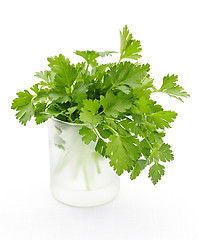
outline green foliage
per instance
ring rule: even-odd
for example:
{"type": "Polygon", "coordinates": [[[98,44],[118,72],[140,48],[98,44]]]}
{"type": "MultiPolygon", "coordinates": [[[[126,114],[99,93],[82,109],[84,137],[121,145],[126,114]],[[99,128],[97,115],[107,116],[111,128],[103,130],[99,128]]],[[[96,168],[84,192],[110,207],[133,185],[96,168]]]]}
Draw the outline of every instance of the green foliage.
{"type": "Polygon", "coordinates": [[[100,104],[99,100],[95,99],[94,101],[90,99],[85,99],[83,103],[84,103],[84,107],[82,109],[79,117],[81,121],[85,123],[89,123],[93,126],[98,124],[101,120],[101,115],[100,117],[97,113],[99,109],[100,105],[100,104]]]}
{"type": "Polygon", "coordinates": [[[149,172],[149,176],[151,179],[153,183],[154,184],[156,184],[160,179],[161,181],[161,177],[164,175],[165,171],[165,167],[162,165],[158,163],[155,163],[151,168],[150,166],[149,172]]]}
{"type": "Polygon", "coordinates": [[[142,56],[138,54],[142,49],[141,48],[140,41],[133,39],[133,37],[131,33],[129,35],[129,31],[127,25],[125,25],[124,29],[123,27],[123,32],[120,31],[120,41],[121,39],[120,46],[120,60],[125,59],[125,58],[137,60],[138,59],[142,56]]]}
{"type": "Polygon", "coordinates": [[[122,62],[117,65],[113,66],[108,72],[108,74],[114,87],[124,86],[128,86],[133,89],[140,87],[142,84],[143,79],[147,76],[147,72],[149,71],[149,64],[144,65],[140,65],[129,62],[122,62]]]}
{"type": "MultiPolygon", "coordinates": [[[[163,144],[159,147],[154,147],[148,159],[151,162],[156,162],[156,163],[160,161],[164,162],[168,161],[169,162],[173,160],[174,160],[174,155],[172,153],[172,149],[171,151],[170,146],[169,144],[161,143],[163,144]]],[[[158,146],[158,143],[157,144],[158,146]]]]}
{"type": "Polygon", "coordinates": [[[32,102],[33,96],[28,90],[24,90],[24,92],[18,92],[17,94],[18,96],[19,97],[14,99],[11,107],[12,109],[16,109],[17,112],[16,117],[22,124],[26,125],[27,121],[29,121],[34,114],[34,106],[32,102]]]}
{"type": "MultiPolygon", "coordinates": [[[[24,126],[33,116],[37,124],[42,123],[53,117],[62,121],[83,124],[79,132],[85,144],[94,143],[96,152],[110,160],[110,165],[119,176],[125,171],[129,172],[132,180],[139,176],[143,169],[150,164],[149,173],[149,177],[155,185],[165,173],[165,167],[159,163],[170,162],[175,158],[169,145],[164,142],[165,130],[170,127],[177,115],[174,111],[164,110],[163,107],[151,99],[152,92],[163,92],[182,101],[184,97],[189,97],[189,94],[177,83],[178,77],[174,75],[168,75],[163,78],[163,84],[158,91],[154,85],[149,73],[150,69],[150,64],[141,64],[134,61],[141,57],[140,53],[141,49],[140,41],[135,40],[126,25],[120,33],[120,54],[118,63],[113,63],[99,64],[97,61],[99,57],[111,56],[114,51],[96,52],[98,51],[77,51],[74,53],[85,59],[81,63],[73,64],[61,54],[58,56],[48,58],[49,66],[50,70],[36,72],[35,77],[39,78],[40,82],[32,86],[30,90],[25,90],[17,93],[17,97],[13,101],[11,108],[17,111],[16,117],[24,126]],[[128,58],[128,62],[123,60],[128,58]]],[[[64,150],[63,141],[60,136],[56,146],[64,150]]]]}
{"type": "Polygon", "coordinates": [[[75,53],[75,54],[80,56],[83,57],[86,61],[88,65],[92,64],[96,63],[95,64],[97,63],[95,62],[96,58],[101,57],[105,57],[110,55],[110,57],[112,53],[117,53],[114,51],[107,51],[103,52],[91,51],[78,51],[78,49],[75,53]]]}
{"type": "Polygon", "coordinates": [[[185,91],[183,87],[177,84],[178,78],[178,76],[172,75],[170,76],[169,74],[163,78],[163,83],[160,89],[159,90],[160,92],[164,92],[168,94],[169,96],[174,97],[178,99],[183,102],[182,96],[183,97],[189,97],[190,95],[185,91]]]}
{"type": "Polygon", "coordinates": [[[101,105],[102,103],[104,113],[108,116],[112,116],[114,117],[118,116],[119,113],[123,113],[124,112],[131,107],[132,104],[131,103],[129,100],[125,99],[125,96],[121,95],[115,96],[115,94],[111,92],[108,93],[104,96],[106,97],[102,96],[101,99],[101,105]]]}
{"type": "Polygon", "coordinates": [[[109,156],[110,160],[110,164],[114,169],[118,175],[121,175],[125,170],[129,172],[132,168],[132,164],[138,159],[141,154],[140,155],[140,150],[138,146],[138,141],[134,136],[122,137],[118,134],[118,135],[115,134],[110,136],[109,140],[111,141],[109,143],[108,141],[106,153],[109,156]],[[121,162],[121,158],[122,156],[123,160],[121,162]]]}
{"type": "Polygon", "coordinates": [[[131,179],[132,180],[136,178],[146,166],[146,160],[138,160],[134,167],[130,177],[131,179]]]}
{"type": "Polygon", "coordinates": [[[177,115],[177,113],[173,111],[158,111],[160,112],[156,112],[149,115],[152,120],[152,121],[156,126],[157,128],[164,129],[165,127],[168,128],[170,127],[169,123],[173,122],[177,115]]]}
{"type": "Polygon", "coordinates": [[[82,139],[84,142],[84,143],[88,144],[92,141],[96,142],[95,141],[97,140],[97,136],[96,135],[93,131],[93,130],[85,126],[84,126],[79,130],[79,134],[83,136],[82,139]]]}

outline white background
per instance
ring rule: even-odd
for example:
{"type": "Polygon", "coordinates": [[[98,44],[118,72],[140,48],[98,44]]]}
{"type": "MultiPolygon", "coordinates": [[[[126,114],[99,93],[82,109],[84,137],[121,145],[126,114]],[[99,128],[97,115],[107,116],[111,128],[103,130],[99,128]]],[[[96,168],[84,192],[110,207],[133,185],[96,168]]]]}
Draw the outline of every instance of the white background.
{"type": "Polygon", "coordinates": [[[199,176],[198,172],[199,166],[198,118],[199,56],[199,39],[198,32],[199,18],[197,0],[181,1],[174,0],[160,1],[147,0],[143,1],[114,1],[110,0],[92,1],[42,1],[3,0],[0,4],[0,77],[1,84],[0,103],[1,116],[0,121],[1,132],[0,171],[0,240],[41,240],[45,239],[74,240],[129,239],[138,240],[144,239],[151,240],[192,240],[199,239],[199,198],[198,194],[199,176]],[[81,50],[93,49],[98,51],[111,50],[119,51],[119,31],[126,23],[135,37],[142,41],[142,63],[150,62],[151,66],[151,75],[154,79],[157,86],[161,85],[162,77],[168,73],[178,74],[180,83],[191,95],[191,98],[182,103],[163,95],[154,96],[165,108],[175,110],[180,114],[167,133],[166,141],[171,144],[175,155],[175,161],[166,165],[166,173],[161,182],[154,186],[147,177],[147,170],[136,180],[131,182],[128,175],[122,175],[121,180],[121,190],[117,199],[110,203],[100,207],[84,209],[74,208],[63,205],[53,199],[50,195],[47,128],[46,124],[36,126],[32,121],[25,127],[19,124],[10,108],[12,100],[16,92],[29,87],[38,81],[33,76],[36,71],[45,70],[47,63],[46,57],[61,53],[75,61],[79,60],[72,54],[76,49],[81,50]]]}

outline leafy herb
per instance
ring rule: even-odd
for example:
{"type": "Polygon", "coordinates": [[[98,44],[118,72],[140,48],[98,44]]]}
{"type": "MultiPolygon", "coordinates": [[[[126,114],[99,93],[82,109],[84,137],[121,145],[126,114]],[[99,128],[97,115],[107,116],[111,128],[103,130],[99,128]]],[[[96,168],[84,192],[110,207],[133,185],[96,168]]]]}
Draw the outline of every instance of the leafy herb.
{"type": "MultiPolygon", "coordinates": [[[[125,171],[129,172],[132,180],[136,178],[147,165],[150,165],[149,172],[149,176],[155,185],[165,173],[165,168],[161,163],[173,161],[174,157],[170,145],[164,142],[165,131],[176,118],[177,112],[162,109],[164,108],[151,99],[152,92],[163,92],[182,101],[184,97],[189,97],[189,94],[177,83],[178,77],[174,75],[168,75],[163,78],[163,82],[161,88],[157,90],[149,73],[150,69],[150,65],[132,61],[140,58],[141,46],[139,41],[134,39],[126,25],[120,33],[120,55],[118,63],[98,64],[97,59],[101,57],[105,57],[117,53],[113,51],[98,52],[96,51],[77,51],[74,53],[83,58],[83,62],[73,64],[61,54],[58,56],[48,58],[49,66],[50,70],[42,72],[38,72],[34,75],[41,80],[29,89],[17,93],[17,97],[13,101],[11,108],[17,110],[16,117],[24,126],[34,116],[37,124],[42,123],[53,117],[66,122],[79,123],[84,124],[79,132],[85,144],[95,141],[95,151],[110,160],[110,164],[119,176],[125,171]],[[131,59],[125,62],[124,59],[131,59]]],[[[57,146],[63,149],[62,141],[58,141],[57,146]]]]}
{"type": "Polygon", "coordinates": [[[190,95],[186,92],[182,86],[176,84],[178,83],[176,83],[178,80],[178,76],[172,75],[170,76],[169,74],[163,78],[163,83],[160,89],[159,90],[160,92],[164,92],[168,94],[169,96],[174,97],[182,101],[183,102],[182,96],[183,97],[189,97],[190,95]]]}

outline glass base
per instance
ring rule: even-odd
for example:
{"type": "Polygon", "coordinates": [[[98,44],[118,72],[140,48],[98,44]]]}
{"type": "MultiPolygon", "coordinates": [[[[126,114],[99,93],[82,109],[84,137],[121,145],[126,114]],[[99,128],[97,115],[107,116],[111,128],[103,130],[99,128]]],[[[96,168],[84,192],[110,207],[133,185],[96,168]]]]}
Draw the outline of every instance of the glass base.
{"type": "Polygon", "coordinates": [[[102,188],[97,189],[88,191],[76,191],[68,189],[65,189],[59,186],[52,183],[51,185],[51,189],[53,197],[60,202],[70,206],[77,207],[92,207],[102,205],[107,203],[111,201],[118,195],[120,187],[120,181],[118,177],[117,181],[112,181],[114,182],[102,188]]]}

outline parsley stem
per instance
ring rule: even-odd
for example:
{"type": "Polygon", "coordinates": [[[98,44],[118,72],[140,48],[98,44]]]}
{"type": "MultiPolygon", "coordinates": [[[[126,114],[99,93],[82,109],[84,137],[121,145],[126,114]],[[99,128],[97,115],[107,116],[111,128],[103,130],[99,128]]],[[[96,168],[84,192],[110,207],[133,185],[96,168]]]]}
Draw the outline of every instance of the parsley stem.
{"type": "MultiPolygon", "coordinates": [[[[99,163],[97,157],[95,160],[95,163],[98,175],[99,174],[101,174],[101,171],[99,163]]],[[[93,126],[92,125],[92,129],[96,135],[97,135],[100,140],[101,138],[101,137],[98,132],[96,128],[93,126]]]]}
{"type": "Polygon", "coordinates": [[[73,122],[73,121],[71,117],[71,115],[66,116],[68,117],[68,118],[71,122],[72,124],[73,122]]]}
{"type": "Polygon", "coordinates": [[[145,139],[152,150],[153,150],[153,148],[151,144],[150,143],[146,137],[145,139]]]}
{"type": "Polygon", "coordinates": [[[122,54],[120,54],[120,58],[118,62],[118,64],[121,62],[122,58],[122,54]]]}
{"type": "Polygon", "coordinates": [[[98,175],[99,174],[101,174],[101,171],[98,159],[96,157],[95,162],[95,163],[98,175]]]}
{"type": "Polygon", "coordinates": [[[96,129],[93,125],[92,128],[92,129],[94,132],[98,137],[99,138],[101,138],[96,129]]]}
{"type": "Polygon", "coordinates": [[[100,115],[104,113],[104,109],[102,112],[98,113],[98,115],[100,115]]]}
{"type": "Polygon", "coordinates": [[[118,135],[118,132],[110,126],[106,124],[104,126],[108,127],[111,131],[117,135],[118,135]]]}
{"type": "Polygon", "coordinates": [[[117,85],[115,84],[113,84],[106,93],[107,94],[115,87],[117,87],[117,85]]]}
{"type": "Polygon", "coordinates": [[[90,186],[88,177],[87,168],[86,170],[86,165],[84,164],[83,168],[85,180],[86,182],[86,189],[89,191],[90,190],[90,186]]]}
{"type": "Polygon", "coordinates": [[[85,72],[85,77],[87,77],[88,70],[89,66],[88,62],[87,65],[85,72]]]}

